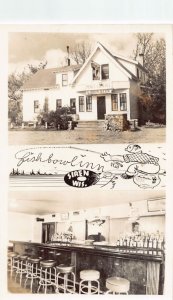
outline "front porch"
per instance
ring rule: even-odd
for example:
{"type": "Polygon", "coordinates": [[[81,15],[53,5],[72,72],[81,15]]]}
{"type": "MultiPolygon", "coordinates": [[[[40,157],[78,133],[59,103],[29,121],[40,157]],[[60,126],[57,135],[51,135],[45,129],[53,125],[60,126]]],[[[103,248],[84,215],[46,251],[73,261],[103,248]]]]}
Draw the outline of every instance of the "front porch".
{"type": "Polygon", "coordinates": [[[79,96],[79,106],[76,107],[76,112],[79,117],[80,122],[81,121],[93,121],[104,120],[106,119],[106,115],[125,115],[127,116],[127,120],[130,120],[130,106],[129,91],[127,90],[118,90],[114,91],[105,89],[107,90],[95,91],[85,91],[85,95],[83,96],[79,96]]]}

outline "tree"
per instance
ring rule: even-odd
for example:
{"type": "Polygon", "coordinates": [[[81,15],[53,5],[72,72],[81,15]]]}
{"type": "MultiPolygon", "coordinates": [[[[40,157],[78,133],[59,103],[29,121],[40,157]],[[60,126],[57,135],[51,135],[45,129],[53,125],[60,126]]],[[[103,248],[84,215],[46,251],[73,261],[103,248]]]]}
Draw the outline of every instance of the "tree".
{"type": "Polygon", "coordinates": [[[91,53],[92,47],[90,43],[88,42],[84,42],[84,41],[80,43],[77,43],[72,49],[70,53],[70,56],[74,62],[75,61],[78,64],[84,64],[86,60],[89,56],[91,53]]]}
{"type": "Polygon", "coordinates": [[[37,66],[29,64],[25,67],[23,72],[19,73],[14,73],[16,72],[11,73],[8,78],[8,115],[12,122],[21,121],[18,123],[21,123],[22,118],[21,113],[22,115],[22,87],[26,81],[27,80],[34,74],[39,70],[45,68],[47,64],[47,61],[42,61],[44,62],[40,62],[37,66]]]}
{"type": "Polygon", "coordinates": [[[150,52],[152,47],[152,43],[153,33],[138,33],[135,35],[137,39],[137,43],[136,48],[133,52],[134,57],[135,61],[139,55],[139,54],[143,54],[143,61],[144,65],[146,64],[147,60],[147,56],[149,52],[150,52]]]}
{"type": "Polygon", "coordinates": [[[9,75],[8,82],[8,115],[11,120],[11,122],[20,124],[22,121],[22,93],[21,88],[26,80],[28,79],[29,75],[28,73],[23,72],[19,74],[12,73],[9,75]]]}
{"type": "Polygon", "coordinates": [[[31,75],[36,73],[38,70],[43,69],[46,67],[47,63],[47,61],[43,61],[41,62],[37,65],[28,64],[27,67],[28,65],[29,71],[31,75]]]}
{"type": "Polygon", "coordinates": [[[165,123],[166,121],[166,49],[165,40],[162,38],[156,40],[153,33],[137,33],[136,36],[137,42],[135,51],[133,52],[134,60],[138,58],[139,54],[143,54],[143,66],[147,71],[147,75],[148,79],[143,88],[143,92],[139,98],[140,106],[144,110],[146,114],[146,118],[151,119],[151,121],[165,123]]]}
{"type": "Polygon", "coordinates": [[[17,101],[21,100],[22,96],[22,93],[21,88],[26,80],[29,78],[30,73],[26,73],[24,70],[22,73],[17,73],[17,74],[14,72],[9,75],[8,80],[8,94],[9,100],[13,100],[17,102],[17,101]]]}

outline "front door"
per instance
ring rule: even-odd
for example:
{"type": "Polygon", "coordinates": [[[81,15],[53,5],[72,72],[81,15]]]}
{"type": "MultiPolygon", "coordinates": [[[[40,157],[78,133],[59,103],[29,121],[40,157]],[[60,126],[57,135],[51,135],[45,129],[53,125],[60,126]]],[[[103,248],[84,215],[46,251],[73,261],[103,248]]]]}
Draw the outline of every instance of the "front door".
{"type": "Polygon", "coordinates": [[[100,121],[101,120],[105,118],[106,110],[105,100],[105,96],[100,96],[98,97],[97,98],[97,117],[100,121]]]}
{"type": "Polygon", "coordinates": [[[70,101],[70,107],[73,114],[76,114],[76,99],[75,98],[71,98],[70,101]]]}

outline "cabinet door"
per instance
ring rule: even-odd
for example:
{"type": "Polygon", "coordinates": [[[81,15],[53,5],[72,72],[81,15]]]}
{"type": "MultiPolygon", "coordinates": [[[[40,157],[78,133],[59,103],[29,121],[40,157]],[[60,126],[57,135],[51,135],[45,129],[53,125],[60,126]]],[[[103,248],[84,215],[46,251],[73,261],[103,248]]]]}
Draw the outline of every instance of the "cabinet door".
{"type": "Polygon", "coordinates": [[[147,262],[138,260],[127,259],[127,260],[124,259],[123,261],[121,273],[122,273],[122,277],[127,278],[130,282],[130,294],[146,294],[147,276],[147,262]]]}
{"type": "Polygon", "coordinates": [[[107,267],[109,271],[108,270],[108,275],[111,276],[115,276],[125,278],[129,280],[130,282],[130,289],[129,294],[146,294],[147,274],[147,264],[145,261],[135,260],[127,258],[116,258],[113,260],[109,258],[108,261],[108,265],[107,267]]]}

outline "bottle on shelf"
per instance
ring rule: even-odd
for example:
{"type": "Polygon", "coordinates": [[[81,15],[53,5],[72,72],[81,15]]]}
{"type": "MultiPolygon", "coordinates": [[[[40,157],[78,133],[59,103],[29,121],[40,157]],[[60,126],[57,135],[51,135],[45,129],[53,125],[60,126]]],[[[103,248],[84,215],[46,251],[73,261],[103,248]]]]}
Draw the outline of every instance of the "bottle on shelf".
{"type": "Polygon", "coordinates": [[[156,233],[136,232],[135,234],[133,233],[130,235],[120,235],[116,242],[116,247],[120,247],[120,251],[127,252],[140,253],[154,255],[162,255],[164,248],[164,237],[163,233],[159,233],[158,230],[156,233]]]}

